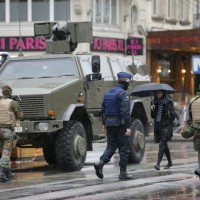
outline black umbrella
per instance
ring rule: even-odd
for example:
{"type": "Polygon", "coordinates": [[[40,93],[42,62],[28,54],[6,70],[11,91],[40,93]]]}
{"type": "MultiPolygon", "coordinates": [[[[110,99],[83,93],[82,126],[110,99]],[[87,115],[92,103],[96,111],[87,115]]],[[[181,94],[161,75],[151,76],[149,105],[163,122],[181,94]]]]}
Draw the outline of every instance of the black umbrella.
{"type": "Polygon", "coordinates": [[[132,96],[144,97],[153,96],[155,91],[159,90],[163,90],[167,92],[169,94],[174,92],[175,91],[171,86],[167,84],[157,83],[149,83],[147,84],[139,85],[134,88],[131,93],[132,96]]]}

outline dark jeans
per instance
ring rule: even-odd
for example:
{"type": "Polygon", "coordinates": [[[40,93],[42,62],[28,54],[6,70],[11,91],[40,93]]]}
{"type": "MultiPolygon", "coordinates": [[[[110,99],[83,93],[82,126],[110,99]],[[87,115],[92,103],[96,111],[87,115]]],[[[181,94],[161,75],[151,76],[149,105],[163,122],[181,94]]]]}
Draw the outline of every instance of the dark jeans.
{"type": "Polygon", "coordinates": [[[130,152],[130,137],[125,135],[126,129],[123,127],[107,127],[107,145],[106,149],[103,154],[103,155],[99,158],[105,162],[109,162],[111,158],[114,154],[117,148],[119,150],[120,160],[119,165],[121,170],[126,170],[127,162],[128,164],[128,159],[130,152]]]}

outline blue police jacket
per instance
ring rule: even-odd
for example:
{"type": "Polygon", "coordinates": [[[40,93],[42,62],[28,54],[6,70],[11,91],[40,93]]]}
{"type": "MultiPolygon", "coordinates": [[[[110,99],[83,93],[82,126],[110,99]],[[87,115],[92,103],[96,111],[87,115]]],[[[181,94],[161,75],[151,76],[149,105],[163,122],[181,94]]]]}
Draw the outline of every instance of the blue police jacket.
{"type": "Polygon", "coordinates": [[[123,126],[126,128],[130,128],[130,123],[131,119],[130,114],[130,98],[128,93],[125,89],[124,91],[124,87],[122,84],[118,83],[118,84],[110,89],[105,93],[102,105],[102,112],[103,116],[102,121],[104,126],[105,125],[107,127],[119,126],[123,126]]]}

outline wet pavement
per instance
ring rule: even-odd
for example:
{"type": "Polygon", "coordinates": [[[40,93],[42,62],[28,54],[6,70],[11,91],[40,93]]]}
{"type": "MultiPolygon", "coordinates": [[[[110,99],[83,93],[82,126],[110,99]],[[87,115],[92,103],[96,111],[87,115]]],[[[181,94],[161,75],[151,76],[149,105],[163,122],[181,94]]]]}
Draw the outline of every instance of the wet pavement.
{"type": "Polygon", "coordinates": [[[153,167],[156,162],[158,149],[158,144],[153,143],[153,139],[152,135],[147,138],[145,155],[143,161],[139,164],[128,165],[127,171],[132,175],[133,179],[129,181],[119,181],[118,177],[119,173],[119,166],[118,168],[119,157],[118,152],[114,155],[110,163],[104,167],[104,177],[103,181],[97,178],[94,171],[93,164],[98,161],[100,156],[105,148],[105,144],[103,141],[94,143],[94,149],[92,152],[88,152],[86,163],[82,170],[78,172],[68,173],[62,172],[55,168],[48,166],[44,160],[36,160],[32,162],[26,162],[19,164],[13,164],[12,170],[15,174],[15,178],[11,181],[7,183],[0,183],[0,200],[9,199],[19,199],[24,200],[35,199],[39,200],[62,199],[89,200],[118,199],[124,200],[129,199],[152,199],[159,200],[172,199],[181,200],[200,199],[200,180],[193,172],[196,167],[197,169],[197,153],[193,149],[193,144],[191,139],[187,140],[181,138],[180,135],[175,134],[173,141],[169,142],[169,146],[172,154],[173,166],[169,169],[163,169],[163,166],[167,164],[166,158],[164,157],[162,162],[160,171],[155,170],[153,167]]]}

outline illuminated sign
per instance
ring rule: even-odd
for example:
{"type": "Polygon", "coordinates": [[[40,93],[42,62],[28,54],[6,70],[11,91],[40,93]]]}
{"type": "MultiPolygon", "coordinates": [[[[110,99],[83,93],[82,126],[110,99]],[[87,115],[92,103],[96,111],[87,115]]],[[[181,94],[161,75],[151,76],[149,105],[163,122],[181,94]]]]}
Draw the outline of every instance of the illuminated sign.
{"type": "Polygon", "coordinates": [[[124,39],[110,38],[97,37],[93,37],[93,44],[91,46],[91,51],[96,51],[107,52],[124,53],[125,49],[124,43],[124,39]]]}
{"type": "Polygon", "coordinates": [[[127,55],[143,55],[143,39],[141,38],[130,38],[126,40],[126,47],[127,55]]]}
{"type": "Polygon", "coordinates": [[[129,55],[135,54],[133,55],[143,55],[143,39],[141,38],[130,38],[126,40],[122,39],[114,38],[94,37],[93,38],[93,44],[91,44],[91,51],[107,52],[116,53],[121,53],[129,55]]]}
{"type": "Polygon", "coordinates": [[[34,37],[0,37],[0,51],[18,51],[21,47],[21,50],[26,51],[44,51],[46,49],[45,38],[39,37],[38,38],[34,37]]]}
{"type": "Polygon", "coordinates": [[[194,29],[192,30],[188,30],[170,31],[164,31],[154,32],[150,32],[147,37],[147,49],[155,49],[153,50],[160,49],[172,49],[170,48],[177,49],[184,48],[199,47],[200,43],[200,30],[198,29],[194,29]]]}
{"type": "MultiPolygon", "coordinates": [[[[93,37],[93,44],[91,44],[91,51],[108,52],[125,54],[130,55],[143,55],[143,39],[141,38],[130,38],[126,40],[117,38],[116,38],[115,38],[93,37]]],[[[28,37],[0,37],[0,51],[19,51],[20,49],[23,51],[45,51],[46,49],[45,37],[31,37],[26,36],[28,37]]]]}
{"type": "Polygon", "coordinates": [[[200,55],[196,55],[192,56],[192,70],[194,74],[200,74],[200,55]]]}

